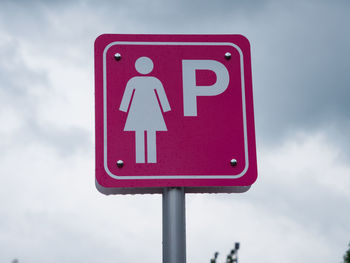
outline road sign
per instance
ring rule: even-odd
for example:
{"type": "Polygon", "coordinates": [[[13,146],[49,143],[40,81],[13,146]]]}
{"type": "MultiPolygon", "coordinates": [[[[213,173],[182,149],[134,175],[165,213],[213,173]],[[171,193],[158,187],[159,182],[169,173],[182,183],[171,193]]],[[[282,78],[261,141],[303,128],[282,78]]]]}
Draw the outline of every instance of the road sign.
{"type": "Polygon", "coordinates": [[[150,193],[161,192],[163,187],[185,187],[186,192],[244,192],[256,181],[257,175],[250,49],[249,41],[241,35],[128,35],[106,34],[98,37],[95,42],[95,106],[96,128],[96,186],[102,193],[150,193]]]}

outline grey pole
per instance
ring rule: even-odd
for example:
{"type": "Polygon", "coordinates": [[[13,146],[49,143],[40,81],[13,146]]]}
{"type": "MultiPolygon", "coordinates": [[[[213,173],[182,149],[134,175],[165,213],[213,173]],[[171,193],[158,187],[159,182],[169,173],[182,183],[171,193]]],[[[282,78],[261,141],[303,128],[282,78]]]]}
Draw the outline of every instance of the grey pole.
{"type": "Polygon", "coordinates": [[[185,195],[184,188],[178,188],[172,187],[170,188],[164,188],[163,193],[163,201],[162,199],[163,207],[163,263],[186,263],[186,241],[185,218],[185,195]]]}

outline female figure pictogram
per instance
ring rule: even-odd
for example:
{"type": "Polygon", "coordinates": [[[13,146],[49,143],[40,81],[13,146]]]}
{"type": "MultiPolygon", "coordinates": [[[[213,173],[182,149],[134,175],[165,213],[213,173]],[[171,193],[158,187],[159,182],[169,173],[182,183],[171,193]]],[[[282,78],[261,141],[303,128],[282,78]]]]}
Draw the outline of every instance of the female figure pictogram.
{"type": "MultiPolygon", "coordinates": [[[[161,81],[155,77],[149,76],[136,76],[128,80],[119,109],[124,112],[127,112],[130,103],[131,103],[126,122],[124,127],[124,131],[135,131],[135,139],[136,163],[145,163],[145,140],[144,135],[146,130],[147,138],[147,163],[157,163],[156,142],[156,131],[167,131],[167,129],[160,106],[161,106],[164,112],[170,111],[171,109],[161,81]],[[159,99],[160,105],[159,104],[157,98],[157,94],[159,99]]],[[[151,59],[147,57],[139,57],[135,63],[135,67],[138,73],[145,75],[150,73],[153,69],[153,63],[151,59]]]]}

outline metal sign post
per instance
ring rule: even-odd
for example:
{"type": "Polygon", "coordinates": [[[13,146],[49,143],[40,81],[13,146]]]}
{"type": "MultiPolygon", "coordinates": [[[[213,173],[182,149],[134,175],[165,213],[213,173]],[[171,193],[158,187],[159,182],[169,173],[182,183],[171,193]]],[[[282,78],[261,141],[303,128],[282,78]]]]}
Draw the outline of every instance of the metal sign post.
{"type": "Polygon", "coordinates": [[[163,193],[162,204],[163,208],[163,263],[186,263],[186,244],[185,213],[185,193],[183,187],[171,187],[169,188],[164,188],[163,193]]]}

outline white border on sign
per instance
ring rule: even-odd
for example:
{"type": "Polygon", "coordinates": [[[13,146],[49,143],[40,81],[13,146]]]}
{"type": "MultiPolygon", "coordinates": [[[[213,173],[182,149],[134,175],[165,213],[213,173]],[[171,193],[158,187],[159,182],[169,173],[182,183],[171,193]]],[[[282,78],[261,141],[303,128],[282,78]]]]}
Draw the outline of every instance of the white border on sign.
{"type": "Polygon", "coordinates": [[[103,124],[104,133],[103,131],[104,139],[104,168],[107,174],[111,177],[115,179],[122,179],[126,180],[135,179],[236,179],[241,177],[245,174],[249,167],[248,150],[247,125],[246,116],[245,86],[244,74],[243,51],[236,45],[232,43],[222,42],[213,42],[209,43],[205,42],[135,42],[121,41],[117,41],[113,42],[106,46],[103,52],[103,118],[104,126],[103,124]],[[152,176],[148,175],[142,176],[119,176],[114,174],[109,170],[107,162],[107,88],[106,55],[109,48],[116,45],[167,45],[165,46],[174,45],[185,45],[192,46],[196,45],[219,46],[229,46],[233,47],[238,51],[240,56],[241,76],[242,98],[243,125],[244,133],[245,165],[246,163],[244,170],[240,174],[236,175],[162,175],[152,176]]]}

